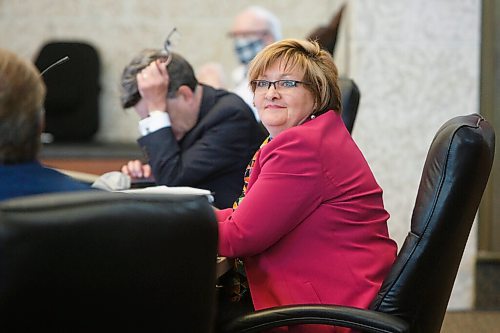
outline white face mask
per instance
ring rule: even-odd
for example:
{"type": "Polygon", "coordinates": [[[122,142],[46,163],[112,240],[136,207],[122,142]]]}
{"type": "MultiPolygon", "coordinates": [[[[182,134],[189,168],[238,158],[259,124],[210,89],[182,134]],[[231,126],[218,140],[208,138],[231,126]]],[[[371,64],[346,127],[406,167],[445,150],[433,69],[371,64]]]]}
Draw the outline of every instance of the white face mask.
{"type": "Polygon", "coordinates": [[[264,48],[264,43],[262,39],[258,37],[248,37],[246,38],[240,37],[234,39],[234,49],[238,58],[241,63],[245,65],[249,63],[255,56],[258,52],[264,48]]]}

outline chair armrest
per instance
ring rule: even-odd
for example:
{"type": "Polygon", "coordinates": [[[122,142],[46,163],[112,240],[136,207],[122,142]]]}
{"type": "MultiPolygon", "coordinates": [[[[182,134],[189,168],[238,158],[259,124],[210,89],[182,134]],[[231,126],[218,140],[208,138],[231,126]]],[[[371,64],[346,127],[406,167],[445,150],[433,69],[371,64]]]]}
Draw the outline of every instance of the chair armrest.
{"type": "Polygon", "coordinates": [[[399,318],[384,313],[368,310],[350,307],[327,305],[294,305],[290,306],[284,306],[261,310],[236,318],[228,323],[224,328],[222,332],[229,333],[250,333],[259,332],[273,328],[292,325],[307,324],[320,324],[345,327],[356,329],[365,332],[388,333],[398,333],[409,332],[409,324],[399,318]]]}

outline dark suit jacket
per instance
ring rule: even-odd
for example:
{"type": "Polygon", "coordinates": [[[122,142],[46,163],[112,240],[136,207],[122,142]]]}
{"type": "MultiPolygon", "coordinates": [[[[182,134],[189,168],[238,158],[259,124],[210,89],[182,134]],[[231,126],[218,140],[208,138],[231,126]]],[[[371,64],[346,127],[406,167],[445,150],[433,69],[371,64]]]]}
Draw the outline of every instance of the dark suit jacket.
{"type": "Polygon", "coordinates": [[[157,184],[171,186],[189,186],[211,190],[214,194],[215,200],[214,205],[219,208],[231,207],[242,191],[244,172],[248,163],[257,149],[265,138],[265,134],[256,121],[252,111],[240,97],[224,90],[217,90],[208,86],[203,86],[203,95],[200,110],[199,120],[193,129],[187,133],[181,141],[177,142],[170,127],[163,128],[140,138],[138,143],[146,154],[152,169],[157,184]]]}
{"type": "Polygon", "coordinates": [[[29,163],[24,163],[8,165],[0,165],[0,200],[23,196],[38,194],[53,192],[58,192],[82,190],[90,190],[90,184],[86,184],[78,181],[53,169],[44,167],[38,162],[31,162],[29,163]]]}

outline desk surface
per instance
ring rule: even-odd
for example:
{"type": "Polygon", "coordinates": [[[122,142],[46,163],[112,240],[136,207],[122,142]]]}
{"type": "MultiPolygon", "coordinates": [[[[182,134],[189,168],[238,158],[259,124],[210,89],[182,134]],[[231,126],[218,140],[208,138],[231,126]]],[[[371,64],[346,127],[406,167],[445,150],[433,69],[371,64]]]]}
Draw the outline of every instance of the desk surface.
{"type": "Polygon", "coordinates": [[[130,160],[138,159],[143,161],[144,157],[138,145],[133,143],[104,143],[91,142],[87,143],[53,143],[43,145],[40,154],[40,159],[43,164],[50,167],[72,171],[86,173],[101,175],[107,172],[120,170],[122,166],[130,160]]]}
{"type": "Polygon", "coordinates": [[[121,159],[121,158],[132,159],[141,159],[144,157],[140,148],[136,143],[109,143],[90,142],[86,143],[58,143],[44,144],[41,149],[41,158],[88,158],[97,159],[101,158],[110,159],[116,158],[121,159]]]}
{"type": "Polygon", "coordinates": [[[58,171],[67,175],[73,178],[83,182],[92,184],[93,183],[99,178],[99,175],[90,173],[75,171],[63,169],[57,169],[58,171]]]}

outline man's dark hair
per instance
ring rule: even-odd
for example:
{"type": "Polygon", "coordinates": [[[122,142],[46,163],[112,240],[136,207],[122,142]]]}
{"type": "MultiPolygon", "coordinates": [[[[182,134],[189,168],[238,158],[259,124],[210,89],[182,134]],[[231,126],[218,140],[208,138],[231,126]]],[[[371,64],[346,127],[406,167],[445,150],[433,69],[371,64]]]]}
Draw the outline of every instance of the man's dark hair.
{"type": "MultiPolygon", "coordinates": [[[[132,61],[124,68],[121,79],[121,94],[120,99],[123,108],[132,107],[138,103],[141,98],[138,88],[136,77],[138,73],[152,62],[161,58],[165,58],[165,54],[163,50],[155,49],[145,49],[132,59],[132,61]]],[[[171,98],[175,97],[177,90],[183,85],[187,85],[193,92],[198,84],[192,67],[183,57],[176,53],[171,53],[171,58],[167,65],[167,69],[170,79],[167,97],[171,98]]]]}

